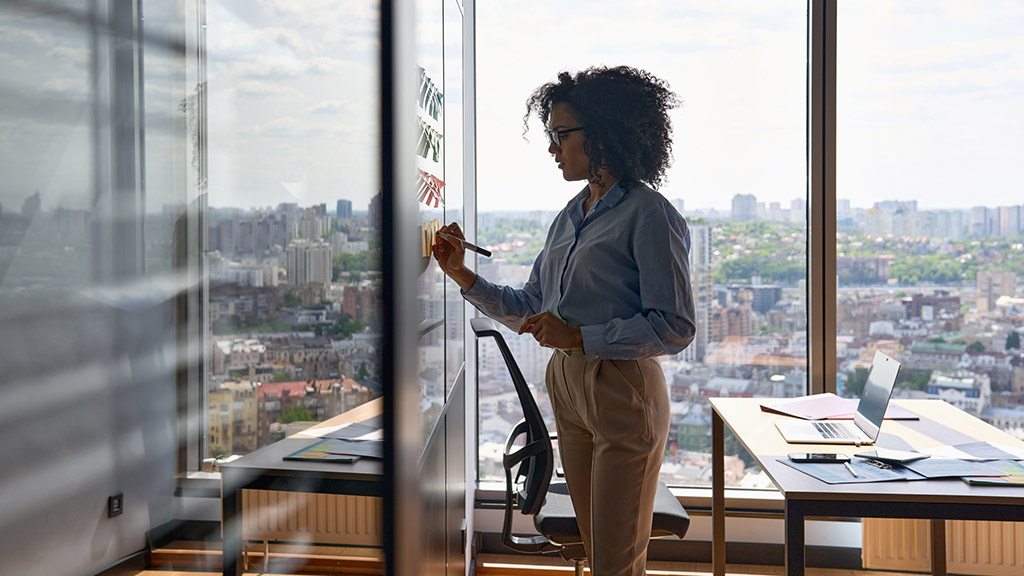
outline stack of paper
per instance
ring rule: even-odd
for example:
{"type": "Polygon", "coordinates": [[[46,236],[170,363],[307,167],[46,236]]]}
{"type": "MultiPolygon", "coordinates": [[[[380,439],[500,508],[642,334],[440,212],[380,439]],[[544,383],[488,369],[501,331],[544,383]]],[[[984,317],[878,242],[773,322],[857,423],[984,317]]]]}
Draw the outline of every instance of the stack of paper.
{"type": "MultiPolygon", "coordinates": [[[[761,402],[761,411],[796,417],[808,420],[829,420],[853,419],[857,409],[858,400],[843,398],[831,393],[824,393],[801,397],[780,399],[767,399],[761,402]]],[[[915,420],[920,419],[918,415],[903,408],[890,403],[883,418],[891,420],[915,420]]]]}

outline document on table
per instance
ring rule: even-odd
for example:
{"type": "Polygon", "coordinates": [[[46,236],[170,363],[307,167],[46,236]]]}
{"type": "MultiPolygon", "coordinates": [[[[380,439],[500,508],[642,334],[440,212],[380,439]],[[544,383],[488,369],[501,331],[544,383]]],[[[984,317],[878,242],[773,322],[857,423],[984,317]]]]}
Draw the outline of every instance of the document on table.
{"type": "Polygon", "coordinates": [[[383,441],[383,432],[380,426],[373,423],[372,419],[363,422],[355,423],[348,423],[337,426],[306,430],[303,433],[310,436],[348,440],[372,440],[383,441]]]}
{"type": "Polygon", "coordinates": [[[854,459],[850,461],[850,465],[856,473],[855,477],[847,467],[841,464],[829,463],[798,463],[785,458],[777,458],[779,462],[829,484],[836,484],[874,482],[909,480],[923,480],[925,477],[905,468],[898,466],[890,468],[873,465],[867,459],[854,459]]]}
{"type": "Polygon", "coordinates": [[[1024,452],[1018,448],[1009,446],[992,444],[987,442],[972,442],[948,446],[944,446],[923,450],[922,453],[927,453],[934,457],[952,459],[981,461],[990,460],[1024,460],[1024,452]]]}
{"type": "MultiPolygon", "coordinates": [[[[790,416],[808,420],[820,420],[824,419],[837,420],[852,420],[857,409],[858,400],[840,397],[832,393],[824,393],[801,397],[765,400],[761,402],[761,411],[790,416]]],[[[889,404],[883,419],[910,420],[920,419],[918,415],[902,407],[889,404]]]]}
{"type": "Polygon", "coordinates": [[[1002,486],[1008,485],[1024,487],[1024,464],[1013,460],[1001,460],[1003,461],[988,462],[987,465],[1001,472],[1004,476],[996,477],[974,477],[964,478],[964,481],[971,485],[987,486],[991,485],[1002,486]]]}
{"type": "Polygon", "coordinates": [[[332,450],[339,441],[332,439],[325,439],[285,456],[283,460],[314,461],[345,463],[351,463],[359,460],[361,456],[348,454],[340,454],[332,453],[332,450]]]}
{"type": "Polygon", "coordinates": [[[326,439],[335,443],[329,450],[330,453],[351,455],[374,458],[378,459],[383,457],[383,441],[351,441],[332,439],[326,439]]]}
{"type": "Polygon", "coordinates": [[[353,462],[362,457],[381,459],[383,455],[383,442],[377,441],[349,441],[332,438],[326,438],[284,457],[285,460],[311,460],[353,462]]]}
{"type": "Polygon", "coordinates": [[[1006,475],[999,470],[985,463],[965,460],[933,458],[904,463],[903,466],[929,479],[940,478],[958,478],[980,476],[996,477],[1006,475]]]}
{"type": "Polygon", "coordinates": [[[383,432],[378,428],[359,423],[355,423],[347,425],[323,435],[325,437],[334,438],[344,440],[383,440],[383,432]]]}

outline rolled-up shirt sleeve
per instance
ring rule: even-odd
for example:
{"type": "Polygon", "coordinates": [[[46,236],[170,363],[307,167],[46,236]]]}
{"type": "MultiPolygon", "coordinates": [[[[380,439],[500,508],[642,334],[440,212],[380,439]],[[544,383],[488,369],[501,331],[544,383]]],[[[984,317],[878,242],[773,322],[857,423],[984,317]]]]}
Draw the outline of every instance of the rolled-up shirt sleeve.
{"type": "Polygon", "coordinates": [[[542,251],[536,259],[529,279],[522,289],[495,285],[478,274],[476,281],[469,291],[461,291],[464,298],[489,317],[516,331],[526,318],[539,312],[542,307],[542,296],[540,284],[540,269],[544,251],[542,251]]]}
{"type": "Polygon", "coordinates": [[[689,271],[689,232],[684,219],[675,212],[662,205],[652,207],[637,224],[633,255],[639,274],[640,296],[642,311],[629,318],[616,318],[602,324],[580,326],[586,357],[591,360],[602,358],[632,359],[679,353],[693,341],[695,334],[695,311],[689,271]]]}

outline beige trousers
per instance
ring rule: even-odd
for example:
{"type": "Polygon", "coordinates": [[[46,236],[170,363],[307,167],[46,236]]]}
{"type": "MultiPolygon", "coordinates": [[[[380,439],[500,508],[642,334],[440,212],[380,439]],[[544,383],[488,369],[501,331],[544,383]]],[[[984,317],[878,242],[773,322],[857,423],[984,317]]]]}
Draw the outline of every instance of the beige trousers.
{"type": "Polygon", "coordinates": [[[579,349],[570,356],[556,350],[547,368],[547,384],[555,415],[559,452],[593,576],[642,576],[645,572],[647,550],[651,529],[654,501],[670,420],[668,391],[663,371],[657,359],[587,361],[579,349]]]}

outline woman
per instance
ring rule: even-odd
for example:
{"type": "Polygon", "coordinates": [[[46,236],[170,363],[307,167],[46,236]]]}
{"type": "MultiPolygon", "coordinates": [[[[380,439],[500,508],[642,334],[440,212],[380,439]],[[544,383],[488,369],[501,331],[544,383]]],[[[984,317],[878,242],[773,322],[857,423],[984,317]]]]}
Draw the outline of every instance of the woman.
{"type": "MultiPolygon", "coordinates": [[[[550,144],[548,148],[565,180],[588,182],[555,218],[527,283],[520,289],[494,285],[463,266],[464,248],[455,240],[438,240],[432,251],[442,270],[461,286],[465,298],[484,313],[520,333],[530,333],[543,346],[558,349],[548,364],[546,380],[554,411],[563,466],[593,575],[644,575],[656,488],[670,421],[667,386],[657,356],[681,352],[695,335],[694,310],[688,267],[689,233],[684,219],[656,190],[670,161],[671,129],[668,112],[677,102],[665,82],[643,71],[627,67],[597,67],[572,75],[562,71],[556,81],[539,87],[528,101],[525,122],[535,113],[546,126],[550,144]]],[[[444,227],[441,231],[460,238],[464,237],[456,223],[444,227]]]]}

